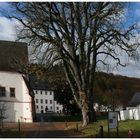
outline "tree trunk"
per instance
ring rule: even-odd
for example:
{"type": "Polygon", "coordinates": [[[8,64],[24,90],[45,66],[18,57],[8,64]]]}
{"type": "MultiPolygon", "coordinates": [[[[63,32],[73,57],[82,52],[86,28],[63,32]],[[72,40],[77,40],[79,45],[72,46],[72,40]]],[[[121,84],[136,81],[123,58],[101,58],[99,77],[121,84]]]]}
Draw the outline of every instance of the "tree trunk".
{"type": "Polygon", "coordinates": [[[96,113],[93,107],[89,107],[89,113],[88,114],[89,118],[89,122],[96,122],[97,121],[96,114],[96,113]]]}
{"type": "Polygon", "coordinates": [[[89,93],[88,97],[89,105],[88,103],[89,110],[88,114],[89,118],[89,122],[96,122],[97,121],[96,114],[94,108],[94,98],[92,90],[93,91],[92,87],[89,93]]]}
{"type": "Polygon", "coordinates": [[[87,99],[85,92],[81,91],[80,91],[79,95],[80,94],[81,110],[83,119],[83,122],[82,127],[86,126],[89,122],[89,118],[88,114],[89,110],[87,99]]]}
{"type": "Polygon", "coordinates": [[[87,126],[88,122],[89,124],[89,119],[87,110],[85,106],[83,106],[81,112],[82,110],[82,116],[83,120],[82,127],[87,126]]]}

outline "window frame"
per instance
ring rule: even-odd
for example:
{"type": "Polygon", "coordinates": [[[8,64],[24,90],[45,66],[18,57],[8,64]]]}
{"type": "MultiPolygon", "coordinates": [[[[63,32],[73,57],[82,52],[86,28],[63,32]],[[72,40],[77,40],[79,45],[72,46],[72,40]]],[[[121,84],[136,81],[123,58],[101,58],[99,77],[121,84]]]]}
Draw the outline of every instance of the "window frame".
{"type": "Polygon", "coordinates": [[[40,99],[40,103],[43,104],[43,99],[40,99]]]}
{"type": "Polygon", "coordinates": [[[6,88],[4,87],[0,87],[0,97],[6,97],[6,88]]]}
{"type": "Polygon", "coordinates": [[[10,87],[10,97],[16,98],[14,97],[16,97],[15,92],[15,88],[14,87],[10,87]],[[12,92],[12,90],[13,90],[13,91],[12,92]]]}
{"type": "Polygon", "coordinates": [[[52,100],[50,100],[50,104],[52,104],[52,100]]]}
{"type": "Polygon", "coordinates": [[[38,103],[38,99],[37,98],[35,102],[38,103]]]}

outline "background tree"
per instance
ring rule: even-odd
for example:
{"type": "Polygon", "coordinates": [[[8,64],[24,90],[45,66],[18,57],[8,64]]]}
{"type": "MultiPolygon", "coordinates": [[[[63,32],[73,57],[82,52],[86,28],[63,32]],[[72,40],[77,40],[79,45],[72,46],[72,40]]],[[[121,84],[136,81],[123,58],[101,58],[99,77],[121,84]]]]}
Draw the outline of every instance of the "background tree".
{"type": "Polygon", "coordinates": [[[18,37],[27,41],[32,47],[38,56],[38,58],[41,58],[47,62],[55,63],[62,61],[67,80],[70,86],[76,103],[81,110],[83,118],[83,126],[87,125],[89,121],[96,121],[93,105],[94,101],[94,88],[95,72],[97,69],[98,64],[107,65],[107,61],[105,61],[107,57],[116,61],[117,65],[126,66],[121,63],[121,59],[120,54],[128,54],[129,57],[134,53],[138,45],[136,41],[135,35],[135,26],[130,26],[130,27],[123,25],[124,21],[125,12],[125,8],[126,3],[97,2],[68,2],[64,3],[49,2],[35,3],[31,2],[29,3],[25,2],[25,3],[20,2],[18,3],[12,3],[13,12],[11,12],[9,17],[16,19],[23,25],[18,37]]]}
{"type": "Polygon", "coordinates": [[[97,102],[100,107],[101,105],[101,109],[104,109],[102,108],[103,106],[106,110],[110,110],[115,111],[115,109],[119,107],[121,105],[122,105],[120,101],[120,97],[121,98],[123,94],[121,95],[119,90],[117,88],[117,82],[114,77],[117,77],[111,74],[99,73],[97,73],[98,77],[97,76],[95,86],[96,102],[97,102]]]}
{"type": "Polygon", "coordinates": [[[72,92],[70,86],[66,83],[65,85],[61,83],[61,86],[60,84],[56,86],[55,90],[54,94],[55,92],[55,100],[56,100],[61,104],[63,105],[64,113],[67,114],[72,115],[70,116],[80,115],[81,113],[81,112],[76,103],[72,94],[72,92]]]}

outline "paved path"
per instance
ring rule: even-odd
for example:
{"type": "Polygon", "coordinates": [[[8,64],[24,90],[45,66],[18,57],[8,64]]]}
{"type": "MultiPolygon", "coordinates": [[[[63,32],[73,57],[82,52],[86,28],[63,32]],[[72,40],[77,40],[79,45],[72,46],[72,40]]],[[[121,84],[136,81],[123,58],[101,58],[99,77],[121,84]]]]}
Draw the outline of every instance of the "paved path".
{"type": "MultiPolygon", "coordinates": [[[[75,130],[66,130],[65,127],[65,122],[52,122],[51,116],[49,113],[48,115],[45,119],[43,115],[38,116],[40,117],[39,121],[41,122],[29,123],[21,123],[20,126],[21,131],[22,135],[22,138],[71,138],[82,137],[80,133],[78,132],[73,131],[75,130]],[[43,121],[48,121],[46,122],[43,121]]],[[[10,123],[8,124],[7,122],[7,128],[8,128],[14,131],[15,129],[17,132],[18,128],[18,123],[10,123]]],[[[69,122],[67,123],[71,123],[73,122],[69,122]]],[[[76,123],[75,121],[74,124],[76,123]]],[[[6,128],[6,125],[5,126],[6,128]]]]}
{"type": "Polygon", "coordinates": [[[59,122],[43,122],[39,123],[36,123],[31,125],[30,128],[28,125],[28,128],[23,126],[22,131],[23,136],[21,137],[28,138],[73,138],[82,137],[79,133],[72,130],[65,130],[65,123],[59,122]]]}

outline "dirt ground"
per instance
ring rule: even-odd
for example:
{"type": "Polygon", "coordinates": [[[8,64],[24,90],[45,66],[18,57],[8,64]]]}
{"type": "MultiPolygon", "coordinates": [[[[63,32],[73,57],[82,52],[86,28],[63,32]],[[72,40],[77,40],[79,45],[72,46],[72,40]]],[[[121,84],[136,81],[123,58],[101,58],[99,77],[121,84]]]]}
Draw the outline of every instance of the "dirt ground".
{"type": "MultiPolygon", "coordinates": [[[[20,123],[20,128],[18,123],[10,123],[4,124],[4,129],[11,129],[12,131],[16,131],[20,129],[22,136],[20,137],[25,138],[79,138],[83,136],[79,133],[81,132],[77,132],[74,130],[68,130],[67,131],[65,122],[38,122],[36,123],[20,123]]],[[[69,122],[69,124],[72,123],[74,122],[69,122]]]]}

